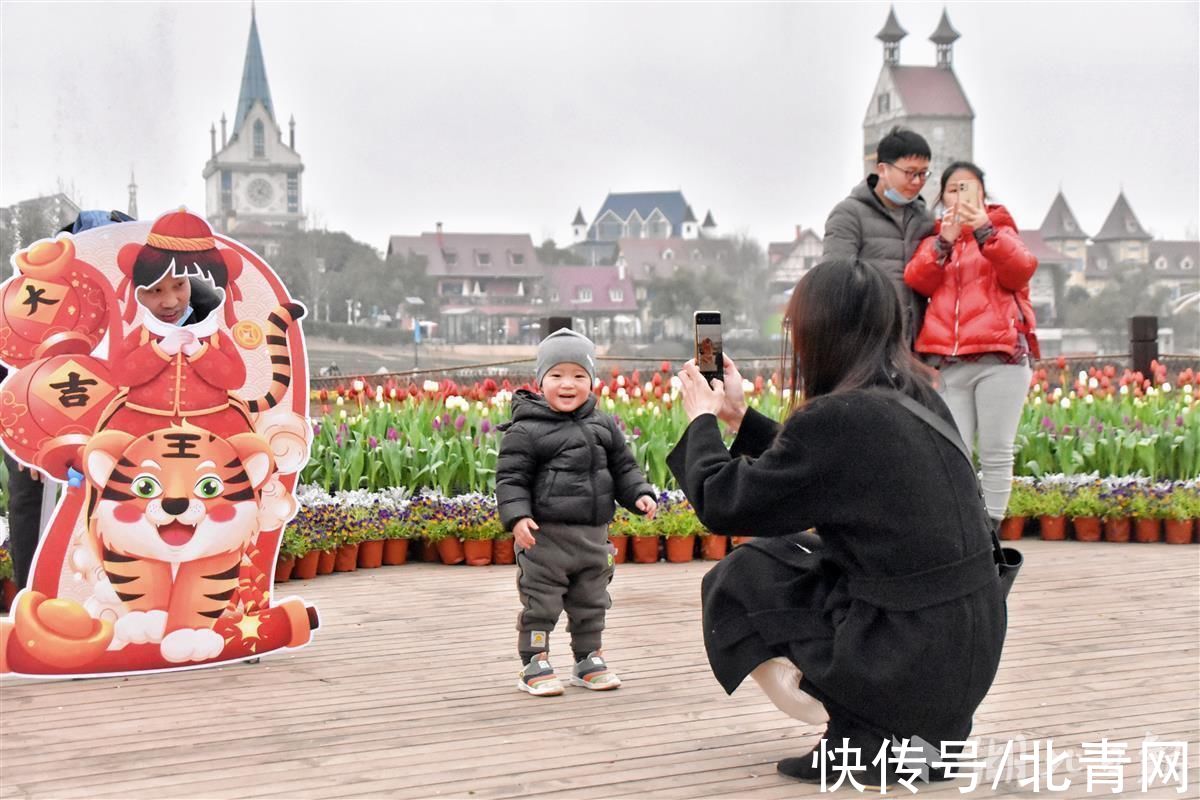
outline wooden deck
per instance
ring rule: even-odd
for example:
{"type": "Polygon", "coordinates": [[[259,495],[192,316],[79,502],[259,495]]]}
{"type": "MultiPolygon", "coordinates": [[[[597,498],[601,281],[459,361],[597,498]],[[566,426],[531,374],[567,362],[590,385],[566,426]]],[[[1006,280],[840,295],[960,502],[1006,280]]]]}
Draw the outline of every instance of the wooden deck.
{"type": "MultiPolygon", "coordinates": [[[[618,568],[604,649],[626,684],[617,692],[593,693],[571,688],[560,698],[531,698],[515,690],[514,619],[517,608],[513,567],[478,568],[417,564],[329,576],[279,587],[319,605],[324,625],[313,643],[295,655],[265,656],[261,663],[147,677],[52,681],[6,680],[0,687],[0,798],[165,798],[336,797],[787,798],[818,795],[821,791],[777,776],[774,762],[812,747],[821,730],[783,717],[751,683],[727,698],[707,670],[699,632],[699,581],[710,563],[687,564],[627,565],[618,568]]],[[[1010,602],[1010,633],[998,679],[976,718],[975,736],[997,756],[1008,740],[1054,740],[1055,750],[1072,750],[1103,737],[1128,744],[1124,797],[1200,797],[1200,621],[1200,546],[1021,542],[1027,562],[1010,602]],[[1141,794],[1140,743],[1147,737],[1188,742],[1188,788],[1160,786],[1141,794]]],[[[1069,791],[1036,793],[1007,776],[993,791],[994,769],[968,797],[1112,797],[1108,786],[1086,792],[1084,767],[1076,762],[1069,791]]],[[[959,798],[961,782],[927,785],[921,795],[959,798]]],[[[560,625],[553,659],[565,674],[570,659],[560,625]]]]}

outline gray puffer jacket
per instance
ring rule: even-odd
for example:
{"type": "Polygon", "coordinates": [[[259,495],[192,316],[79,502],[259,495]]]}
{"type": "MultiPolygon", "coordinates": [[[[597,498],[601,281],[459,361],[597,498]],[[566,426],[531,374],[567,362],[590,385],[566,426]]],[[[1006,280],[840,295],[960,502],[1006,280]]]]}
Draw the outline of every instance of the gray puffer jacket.
{"type": "Polygon", "coordinates": [[[849,196],[836,205],[827,219],[823,244],[823,260],[837,259],[860,260],[881,269],[892,281],[906,309],[906,332],[911,343],[920,329],[926,301],[904,283],[904,270],[923,238],[932,232],[933,222],[921,197],[899,211],[901,216],[897,217],[874,192],[879,177],[873,174],[854,188],[849,196]]]}
{"type": "Polygon", "coordinates": [[[605,525],[613,519],[616,502],[636,513],[635,502],[643,494],[654,498],[654,490],[646,481],[614,418],[596,410],[596,398],[592,394],[575,412],[563,413],[551,409],[543,397],[527,390],[517,390],[512,401],[512,421],[499,426],[504,432],[497,464],[496,492],[499,515],[506,530],[511,530],[520,519],[531,516],[537,523],[550,522],[585,525],[605,525]]]}

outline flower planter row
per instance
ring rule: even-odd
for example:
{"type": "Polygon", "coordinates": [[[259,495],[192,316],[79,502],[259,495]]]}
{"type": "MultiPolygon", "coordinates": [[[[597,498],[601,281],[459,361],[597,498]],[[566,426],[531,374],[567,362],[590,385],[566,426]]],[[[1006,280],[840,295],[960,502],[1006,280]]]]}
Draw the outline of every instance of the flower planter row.
{"type": "Polygon", "coordinates": [[[1124,517],[1116,518],[1049,516],[1042,516],[1037,518],[1009,517],[1002,523],[999,536],[1004,540],[1016,540],[1028,535],[1039,535],[1044,540],[1057,541],[1071,539],[1086,542],[1126,542],[1155,543],[1164,541],[1168,544],[1189,544],[1200,540],[1196,532],[1197,520],[1190,519],[1186,520],[1124,517]]]}
{"type": "MultiPolygon", "coordinates": [[[[275,580],[277,584],[293,579],[311,579],[319,575],[406,564],[409,559],[453,565],[465,563],[470,566],[503,565],[516,563],[513,538],[485,540],[464,540],[448,536],[437,541],[398,539],[376,540],[344,545],[328,551],[312,550],[302,556],[281,556],[276,565],[275,580]]],[[[664,559],[670,562],[688,562],[698,557],[705,560],[720,560],[728,553],[731,538],[735,547],[753,537],[728,537],[719,535],[689,536],[614,536],[609,538],[614,548],[614,563],[654,563],[664,559]]]]}

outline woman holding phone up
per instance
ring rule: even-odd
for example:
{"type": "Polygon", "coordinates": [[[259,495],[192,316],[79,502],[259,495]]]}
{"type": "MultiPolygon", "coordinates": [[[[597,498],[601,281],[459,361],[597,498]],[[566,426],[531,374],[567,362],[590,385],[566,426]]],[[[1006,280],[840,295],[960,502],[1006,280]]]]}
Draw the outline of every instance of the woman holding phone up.
{"type": "Polygon", "coordinates": [[[939,390],[968,448],[978,439],[977,453],[982,472],[981,482],[989,515],[996,523],[1004,517],[1012,485],[1015,435],[1032,373],[1032,360],[1040,356],[1028,286],[1038,262],[1022,242],[1010,213],[1000,204],[985,204],[984,172],[971,162],[954,162],[942,173],[940,203],[944,211],[932,234],[924,240],[905,268],[905,284],[930,300],[914,349],[923,360],[940,371],[939,390]]]}

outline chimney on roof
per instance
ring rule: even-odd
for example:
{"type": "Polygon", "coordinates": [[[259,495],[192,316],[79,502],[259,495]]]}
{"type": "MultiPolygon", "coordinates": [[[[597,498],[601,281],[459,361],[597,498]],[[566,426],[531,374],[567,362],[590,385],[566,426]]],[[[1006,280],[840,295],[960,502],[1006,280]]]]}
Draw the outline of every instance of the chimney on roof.
{"type": "Polygon", "coordinates": [[[623,258],[617,260],[618,274],[618,279],[623,282],[626,278],[626,265],[623,258]]]}
{"type": "Polygon", "coordinates": [[[795,240],[798,241],[802,238],[802,234],[803,230],[802,225],[796,223],[795,228],[795,240]]]}
{"type": "Polygon", "coordinates": [[[227,130],[226,128],[227,122],[225,114],[223,112],[221,119],[221,134],[222,150],[227,146],[227,130]]]}
{"type": "Polygon", "coordinates": [[[438,249],[444,253],[444,250],[443,223],[439,221],[436,224],[436,238],[438,249]]]}
{"type": "Polygon", "coordinates": [[[293,150],[295,149],[295,124],[294,115],[292,115],[289,120],[289,148],[293,150]]]}
{"type": "Polygon", "coordinates": [[[215,158],[216,152],[216,131],[215,124],[212,124],[210,128],[210,136],[211,156],[215,158]]]}

